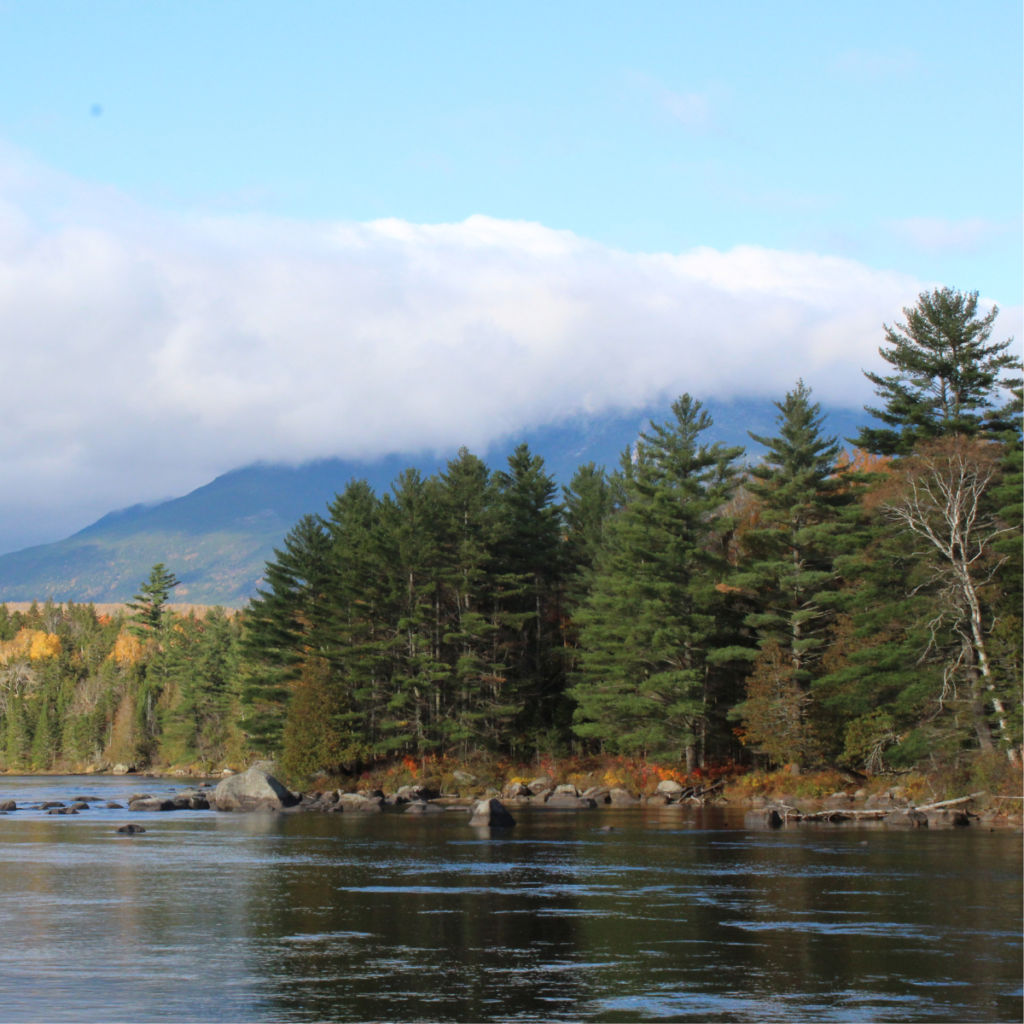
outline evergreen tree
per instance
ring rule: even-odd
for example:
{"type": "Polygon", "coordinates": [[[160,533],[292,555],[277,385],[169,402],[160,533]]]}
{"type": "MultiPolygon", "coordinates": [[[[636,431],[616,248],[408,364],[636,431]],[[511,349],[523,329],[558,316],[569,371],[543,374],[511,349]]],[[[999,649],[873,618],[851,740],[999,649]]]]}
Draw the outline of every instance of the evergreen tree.
{"type": "MultiPolygon", "coordinates": [[[[778,403],[778,434],[772,437],[749,435],[769,450],[761,463],[751,469],[745,487],[758,503],[759,523],[743,535],[744,563],[732,580],[733,584],[754,595],[758,608],[746,615],[745,623],[756,631],[761,648],[772,645],[771,667],[782,658],[786,665],[786,678],[806,695],[826,641],[827,630],[835,617],[828,597],[837,588],[838,576],[834,565],[844,529],[841,510],[855,499],[848,484],[835,473],[840,448],[836,438],[823,435],[820,405],[811,402],[811,390],[802,381],[778,403]]],[[[761,666],[750,682],[759,695],[749,692],[747,701],[733,713],[744,720],[747,742],[771,747],[777,756],[780,739],[764,731],[774,732],[773,719],[758,703],[772,699],[764,684],[769,667],[761,666]]],[[[807,715],[809,700],[801,700],[792,706],[800,708],[799,727],[789,720],[784,734],[793,737],[791,760],[803,760],[811,752],[807,715]],[[795,737],[801,727],[803,732],[798,742],[795,737]]]]}
{"type": "Polygon", "coordinates": [[[153,566],[149,578],[140,585],[140,590],[127,605],[134,612],[129,630],[141,639],[145,639],[160,632],[164,608],[171,590],[180,584],[175,576],[166,570],[166,566],[162,562],[153,566]]]}
{"type": "Polygon", "coordinates": [[[906,322],[884,327],[890,348],[880,347],[880,355],[898,371],[887,376],[866,371],[885,407],[866,409],[886,427],[863,427],[854,443],[869,453],[907,456],[920,441],[941,436],[973,436],[984,431],[985,420],[992,418],[1000,388],[1020,387],[1020,378],[1003,378],[1004,371],[1021,370],[1021,361],[1008,351],[1012,339],[999,343],[989,343],[998,309],[981,316],[978,311],[978,292],[962,293],[946,287],[921,293],[915,306],[904,308],[906,322]]]}
{"type": "Polygon", "coordinates": [[[575,732],[610,751],[628,753],[686,753],[688,766],[694,766],[699,722],[704,712],[703,689],[708,668],[706,654],[719,638],[717,579],[725,572],[724,561],[710,550],[710,538],[721,525],[717,514],[734,489],[734,465],[744,449],[700,444],[700,435],[712,426],[711,417],[687,394],[672,404],[676,421],[654,425],[638,441],[635,462],[626,452],[621,469],[627,504],[606,523],[603,543],[597,558],[592,591],[576,618],[580,633],[579,667],[571,694],[577,702],[575,732]]]}

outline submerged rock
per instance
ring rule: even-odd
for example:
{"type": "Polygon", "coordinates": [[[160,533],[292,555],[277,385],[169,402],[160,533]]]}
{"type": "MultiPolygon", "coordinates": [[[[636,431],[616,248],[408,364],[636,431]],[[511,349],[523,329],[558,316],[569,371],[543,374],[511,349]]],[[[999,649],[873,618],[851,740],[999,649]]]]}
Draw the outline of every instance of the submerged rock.
{"type": "Polygon", "coordinates": [[[260,767],[254,766],[245,772],[226,778],[218,784],[213,794],[213,802],[219,811],[246,811],[260,809],[270,809],[279,810],[293,805],[298,802],[292,793],[274,777],[260,767]]]}
{"type": "Polygon", "coordinates": [[[927,827],[929,823],[928,815],[911,808],[906,809],[895,810],[886,815],[883,820],[885,824],[894,826],[909,827],[927,827]]]}
{"type": "Polygon", "coordinates": [[[109,801],[104,805],[108,809],[123,809],[123,805],[119,803],[113,801],[109,801]]]}
{"type": "Polygon", "coordinates": [[[610,803],[614,806],[636,806],[640,803],[639,799],[627,790],[623,788],[612,788],[608,795],[610,803]]]}
{"type": "Polygon", "coordinates": [[[143,826],[132,823],[116,828],[116,832],[120,834],[141,834],[147,831],[143,826]]]}
{"type": "Polygon", "coordinates": [[[481,800],[473,805],[470,825],[495,828],[505,828],[514,826],[516,821],[499,800],[493,798],[486,800],[481,800]]]}

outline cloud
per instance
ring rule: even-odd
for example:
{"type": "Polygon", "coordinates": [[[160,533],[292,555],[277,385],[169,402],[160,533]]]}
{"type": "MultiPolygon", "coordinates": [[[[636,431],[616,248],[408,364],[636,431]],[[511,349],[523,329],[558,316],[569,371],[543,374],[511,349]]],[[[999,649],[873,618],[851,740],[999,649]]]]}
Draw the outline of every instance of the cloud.
{"type": "Polygon", "coordinates": [[[1002,241],[1011,235],[1019,236],[1019,225],[1004,224],[978,217],[955,220],[932,217],[916,217],[891,222],[890,228],[897,239],[924,251],[932,253],[976,253],[1002,241]]]}
{"type": "Polygon", "coordinates": [[[391,451],[436,450],[463,443],[480,448],[501,435],[583,414],[632,409],[688,390],[700,397],[779,396],[802,374],[825,404],[854,407],[870,396],[860,369],[876,363],[881,321],[892,321],[920,290],[918,281],[845,259],[743,246],[724,252],[703,248],[681,253],[629,253],[544,225],[476,216],[455,224],[298,222],[278,219],[187,217],[141,207],[120,196],[44,173],[21,174],[8,167],[0,182],[0,516],[18,536],[72,513],[86,520],[113,507],[186,491],[233,467],[261,459],[297,461],[326,456],[369,457],[391,451]]]}

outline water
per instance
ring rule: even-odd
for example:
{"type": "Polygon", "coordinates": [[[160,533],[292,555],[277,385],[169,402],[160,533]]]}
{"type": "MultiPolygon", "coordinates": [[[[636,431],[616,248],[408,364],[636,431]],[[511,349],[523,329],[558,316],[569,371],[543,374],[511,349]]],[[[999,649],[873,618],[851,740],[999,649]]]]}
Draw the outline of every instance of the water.
{"type": "MultiPolygon", "coordinates": [[[[1021,836],[1008,832],[823,827],[752,833],[729,811],[529,812],[514,808],[520,825],[504,834],[473,831],[465,815],[236,815],[186,811],[150,815],[98,809],[60,818],[22,809],[0,819],[0,1021],[642,1020],[1011,1021],[1021,1020],[1021,836]],[[114,833],[126,821],[142,822],[149,832],[135,838],[114,833]]],[[[0,799],[124,798],[131,792],[168,793],[164,780],[0,778],[0,799]]]]}

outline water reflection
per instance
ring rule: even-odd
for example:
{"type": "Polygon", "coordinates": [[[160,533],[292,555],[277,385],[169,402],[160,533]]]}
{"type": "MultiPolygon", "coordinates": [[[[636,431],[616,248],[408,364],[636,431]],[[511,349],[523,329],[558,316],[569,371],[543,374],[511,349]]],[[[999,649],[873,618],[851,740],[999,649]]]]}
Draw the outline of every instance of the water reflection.
{"type": "MultiPolygon", "coordinates": [[[[53,818],[19,812],[0,819],[0,1015],[5,1020],[634,1020],[644,1018],[682,1020],[999,1020],[1020,1018],[1020,837],[1007,833],[824,829],[749,833],[728,813],[607,812],[522,814],[515,830],[482,836],[460,815],[223,815],[193,811],[147,816],[144,837],[114,835],[126,812],[53,818]]],[[[94,780],[92,792],[114,780],[94,780]]]]}

